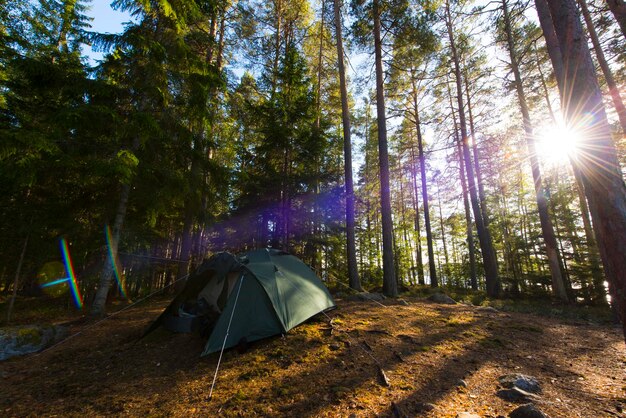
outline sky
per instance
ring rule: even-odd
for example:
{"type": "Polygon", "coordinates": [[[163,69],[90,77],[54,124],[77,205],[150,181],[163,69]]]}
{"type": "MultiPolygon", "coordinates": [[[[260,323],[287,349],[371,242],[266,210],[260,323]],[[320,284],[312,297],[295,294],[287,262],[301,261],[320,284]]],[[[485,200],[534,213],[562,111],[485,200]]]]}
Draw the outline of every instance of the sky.
{"type": "MultiPolygon", "coordinates": [[[[124,27],[124,23],[132,20],[130,14],[116,11],[112,9],[108,0],[93,0],[90,6],[90,10],[86,14],[93,19],[90,30],[94,32],[105,33],[121,33],[124,27]]],[[[83,52],[89,59],[91,64],[96,64],[98,60],[103,59],[103,53],[94,51],[90,46],[84,46],[83,52]]]]}

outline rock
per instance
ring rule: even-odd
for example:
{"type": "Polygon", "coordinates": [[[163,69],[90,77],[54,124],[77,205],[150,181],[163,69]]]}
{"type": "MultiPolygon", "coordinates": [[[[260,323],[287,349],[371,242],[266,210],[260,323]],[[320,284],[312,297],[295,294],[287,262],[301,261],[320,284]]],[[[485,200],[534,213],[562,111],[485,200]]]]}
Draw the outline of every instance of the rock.
{"type": "Polygon", "coordinates": [[[526,392],[535,393],[540,393],[541,389],[540,385],[538,381],[535,377],[521,374],[507,374],[499,377],[499,382],[502,387],[507,388],[511,388],[516,387],[526,392]]]}
{"type": "Polygon", "coordinates": [[[0,329],[0,361],[13,357],[32,353],[40,351],[63,339],[67,333],[67,328],[62,326],[42,325],[31,325],[25,326],[8,327],[0,329]]]}
{"type": "Polygon", "coordinates": [[[379,301],[377,302],[383,301],[386,297],[383,295],[379,293],[374,293],[363,292],[356,294],[349,297],[348,299],[354,301],[379,301]]]}
{"type": "Polygon", "coordinates": [[[536,406],[531,403],[522,405],[513,410],[509,415],[509,418],[548,418],[548,416],[537,408],[536,406]]]}
{"type": "Polygon", "coordinates": [[[481,306],[476,309],[476,310],[480,312],[491,313],[499,313],[499,311],[497,309],[490,306],[481,306]]]}
{"type": "Polygon", "coordinates": [[[403,299],[397,299],[397,300],[396,304],[404,306],[409,306],[410,304],[409,302],[403,299]]]}
{"type": "Polygon", "coordinates": [[[419,413],[432,411],[436,408],[433,404],[429,403],[423,403],[421,402],[415,405],[414,413],[415,412],[419,413]]]}
{"type": "Polygon", "coordinates": [[[512,402],[527,402],[536,400],[540,397],[531,393],[525,391],[516,387],[514,387],[510,389],[504,389],[500,390],[495,394],[499,397],[504,400],[512,402]]]}
{"type": "Polygon", "coordinates": [[[465,412],[461,412],[456,415],[456,418],[481,418],[480,415],[475,414],[473,413],[465,412]]]}
{"type": "Polygon", "coordinates": [[[435,293],[427,299],[436,303],[445,304],[456,304],[457,302],[447,295],[443,293],[435,293]]]}
{"type": "Polygon", "coordinates": [[[462,379],[458,379],[456,383],[456,386],[459,387],[467,388],[468,386],[466,381],[462,379]]]}
{"type": "Polygon", "coordinates": [[[386,387],[390,387],[392,385],[391,384],[387,376],[384,371],[381,367],[378,367],[378,375],[380,382],[380,384],[386,387]]]}

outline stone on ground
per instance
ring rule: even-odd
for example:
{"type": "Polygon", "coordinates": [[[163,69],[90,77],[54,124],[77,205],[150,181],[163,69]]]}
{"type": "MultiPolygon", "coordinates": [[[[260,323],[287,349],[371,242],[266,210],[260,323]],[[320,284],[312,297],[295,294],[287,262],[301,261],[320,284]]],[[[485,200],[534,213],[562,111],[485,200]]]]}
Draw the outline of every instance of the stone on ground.
{"type": "Polygon", "coordinates": [[[441,304],[456,304],[457,302],[453,299],[447,295],[443,293],[435,293],[428,298],[428,300],[441,304]]]}
{"type": "Polygon", "coordinates": [[[468,412],[461,412],[456,415],[456,418],[481,418],[480,415],[468,412]]]}
{"type": "Polygon", "coordinates": [[[516,387],[526,392],[535,393],[540,393],[541,389],[540,385],[538,381],[535,377],[521,374],[507,374],[499,377],[499,382],[502,387],[510,389],[516,387]]]}
{"type": "Polygon", "coordinates": [[[510,389],[504,389],[500,390],[495,394],[499,397],[504,400],[512,402],[528,402],[539,399],[539,397],[529,392],[527,392],[517,387],[514,387],[510,389]]]}
{"type": "Polygon", "coordinates": [[[533,404],[529,402],[529,404],[522,405],[518,407],[509,413],[509,418],[550,418],[533,404]]]}
{"type": "Polygon", "coordinates": [[[5,360],[12,357],[24,355],[40,351],[65,337],[67,331],[67,327],[48,325],[29,325],[27,326],[20,326],[8,327],[0,329],[0,361],[5,360]]]}

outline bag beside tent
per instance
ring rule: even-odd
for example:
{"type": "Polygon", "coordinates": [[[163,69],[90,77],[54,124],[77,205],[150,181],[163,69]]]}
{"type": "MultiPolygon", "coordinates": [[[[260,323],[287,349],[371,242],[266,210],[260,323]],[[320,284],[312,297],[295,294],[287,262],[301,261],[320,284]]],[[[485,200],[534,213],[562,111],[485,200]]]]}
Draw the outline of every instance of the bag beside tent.
{"type": "Polygon", "coordinates": [[[273,249],[261,249],[248,252],[237,257],[227,252],[219,253],[208,259],[191,275],[183,289],[147,331],[147,334],[161,325],[176,332],[211,331],[210,335],[202,355],[206,355],[221,349],[223,344],[227,348],[235,346],[242,342],[250,342],[286,332],[322,311],[334,308],[335,304],[328,290],[312,270],[298,258],[285,252],[273,249]]]}

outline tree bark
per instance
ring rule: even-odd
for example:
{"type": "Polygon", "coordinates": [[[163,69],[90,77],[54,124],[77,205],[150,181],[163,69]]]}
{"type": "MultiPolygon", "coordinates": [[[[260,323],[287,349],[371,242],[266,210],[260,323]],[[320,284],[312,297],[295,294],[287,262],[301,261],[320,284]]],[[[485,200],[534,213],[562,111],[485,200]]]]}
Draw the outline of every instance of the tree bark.
{"type": "Polygon", "coordinates": [[[512,33],[510,14],[508,8],[507,0],[502,0],[504,26],[512,71],[521,114],[523,127],[528,148],[532,174],[542,233],[546,249],[546,253],[551,274],[553,294],[564,302],[569,300],[563,280],[558,254],[558,248],[553,225],[549,216],[548,203],[543,185],[542,176],[536,150],[533,130],[518,63],[518,59],[515,49],[515,44],[512,33]]]}
{"type": "Polygon", "coordinates": [[[380,181],[383,251],[383,293],[388,296],[392,297],[396,297],[398,293],[397,284],[394,272],[393,230],[390,189],[388,148],[386,124],[386,115],[384,93],[384,78],[382,62],[382,53],[381,30],[379,0],[373,0],[375,55],[376,77],[377,114],[378,136],[380,181]]]}
{"type": "Polygon", "coordinates": [[[612,300],[616,307],[626,336],[626,256],[626,189],[618,159],[595,71],[582,29],[582,26],[574,0],[549,0],[548,2],[566,71],[563,86],[560,86],[562,92],[570,90],[569,100],[562,105],[567,123],[573,127],[585,127],[584,136],[579,146],[580,151],[574,163],[580,168],[591,215],[606,276],[610,284],[612,300]]]}
{"type": "Polygon", "coordinates": [[[434,248],[430,216],[429,207],[429,200],[427,188],[427,180],[426,175],[425,160],[419,114],[416,112],[416,128],[418,143],[418,150],[420,166],[422,195],[424,207],[424,217],[427,240],[427,245],[429,265],[430,283],[432,287],[439,287],[434,255],[434,248]]]}
{"type": "Polygon", "coordinates": [[[339,0],[334,0],[334,15],[337,43],[337,55],[339,72],[342,115],[343,136],[344,142],[344,159],[345,181],[346,205],[346,222],[347,256],[349,285],[353,289],[362,291],[358,273],[356,255],[355,222],[354,199],[354,192],[352,166],[351,129],[345,69],[343,49],[342,30],[342,24],[340,14],[340,7],[339,0]]]}
{"type": "Polygon", "coordinates": [[[616,111],[622,129],[622,133],[626,135],[626,107],[625,107],[619,92],[619,88],[616,83],[605,57],[592,19],[585,0],[578,0],[578,3],[582,12],[586,25],[588,33],[593,45],[596,55],[597,60],[600,66],[616,111]]]}
{"type": "MultiPolygon", "coordinates": [[[[461,182],[466,223],[466,242],[468,247],[468,251],[470,267],[470,285],[473,290],[478,290],[478,286],[476,268],[475,253],[473,235],[473,229],[470,205],[468,197],[467,183],[464,164],[462,144],[458,131],[458,127],[454,110],[452,103],[452,97],[449,90],[449,84],[447,83],[450,102],[450,107],[454,123],[454,129],[455,139],[457,146],[459,162],[459,176],[461,182]]],[[[471,122],[469,126],[473,126],[471,122]]]]}
{"type": "MultiPolygon", "coordinates": [[[[99,316],[105,314],[107,296],[109,291],[113,274],[113,266],[109,259],[105,259],[104,266],[100,276],[99,285],[94,300],[91,311],[91,315],[99,316]]],[[[114,260],[117,257],[119,241],[122,228],[125,218],[130,191],[130,184],[123,184],[115,218],[112,229],[112,237],[110,244],[112,248],[110,250],[114,260]]]]}
{"type": "Polygon", "coordinates": [[[561,102],[563,102],[563,96],[561,92],[564,88],[563,83],[565,71],[563,65],[563,60],[558,39],[555,32],[550,10],[547,0],[535,0],[535,4],[546,45],[548,52],[559,88],[561,102]]]}
{"type": "Polygon", "coordinates": [[[626,2],[623,0],[605,0],[614,17],[618,23],[620,27],[622,33],[626,38],[626,2]]]}
{"type": "Polygon", "coordinates": [[[454,70],[456,81],[459,121],[463,146],[463,151],[467,173],[467,177],[473,212],[479,238],[485,273],[487,293],[490,297],[497,297],[500,292],[500,281],[498,275],[498,270],[497,261],[489,229],[485,227],[481,209],[477,194],[473,168],[470,151],[463,101],[461,72],[455,43],[449,0],[446,0],[446,22],[454,66],[454,70]]]}
{"type": "Polygon", "coordinates": [[[582,176],[579,169],[573,164],[573,169],[576,185],[575,185],[578,196],[587,245],[588,256],[591,270],[593,287],[593,303],[601,305],[606,303],[606,289],[604,283],[604,277],[602,273],[602,269],[600,263],[600,257],[598,252],[598,248],[589,215],[589,210],[586,198],[584,194],[584,186],[582,176]]]}
{"type": "Polygon", "coordinates": [[[472,141],[473,160],[478,190],[478,194],[483,217],[484,227],[488,227],[490,221],[487,210],[486,195],[484,187],[484,182],[480,165],[480,161],[476,135],[472,110],[471,98],[469,90],[469,81],[467,72],[467,68],[465,68],[464,75],[465,87],[468,115],[472,141]]]}
{"type": "Polygon", "coordinates": [[[438,207],[439,217],[441,232],[442,246],[443,248],[445,265],[442,269],[443,274],[441,276],[441,284],[444,285],[448,282],[449,278],[449,268],[450,270],[449,261],[449,256],[447,248],[446,235],[444,223],[443,219],[442,208],[443,202],[441,196],[441,188],[439,178],[437,178],[437,189],[438,207]]]}
{"type": "MultiPolygon", "coordinates": [[[[427,238],[430,247],[429,252],[429,263],[431,275],[437,282],[436,273],[433,277],[432,273],[437,271],[435,270],[432,245],[432,234],[430,231],[430,217],[427,213],[428,209],[428,201],[425,168],[425,160],[423,148],[419,112],[417,87],[414,76],[412,72],[411,76],[413,103],[413,109],[415,121],[416,133],[418,141],[419,165],[423,195],[425,218],[425,224],[428,215],[427,238]]],[[[421,235],[419,219],[419,204],[417,180],[417,176],[418,162],[415,157],[414,145],[412,141],[411,145],[412,173],[413,186],[415,198],[415,227],[417,234],[417,249],[418,275],[418,280],[421,285],[425,284],[424,275],[424,269],[422,256],[421,235]]]]}
{"type": "Polygon", "coordinates": [[[14,280],[13,285],[13,290],[12,295],[10,299],[9,304],[6,315],[6,323],[9,324],[11,320],[15,302],[17,295],[19,284],[19,278],[21,273],[23,262],[27,248],[29,239],[29,235],[27,235],[25,239],[18,263],[14,280]]]}
{"type": "Polygon", "coordinates": [[[414,226],[417,237],[416,238],[416,250],[418,282],[421,286],[425,284],[424,275],[424,270],[422,253],[421,232],[419,214],[419,195],[417,181],[418,160],[417,162],[413,143],[411,145],[411,165],[412,163],[411,171],[414,201],[414,207],[415,215],[414,226]]]}

